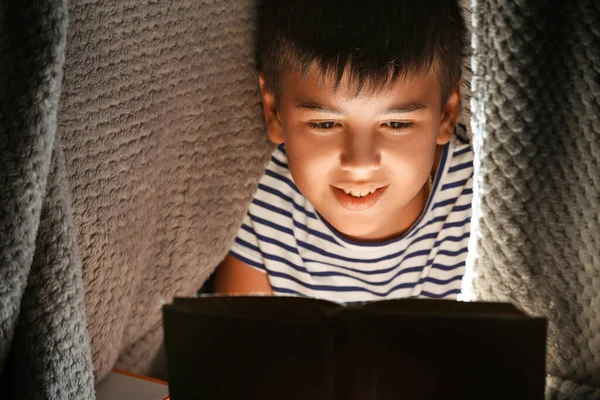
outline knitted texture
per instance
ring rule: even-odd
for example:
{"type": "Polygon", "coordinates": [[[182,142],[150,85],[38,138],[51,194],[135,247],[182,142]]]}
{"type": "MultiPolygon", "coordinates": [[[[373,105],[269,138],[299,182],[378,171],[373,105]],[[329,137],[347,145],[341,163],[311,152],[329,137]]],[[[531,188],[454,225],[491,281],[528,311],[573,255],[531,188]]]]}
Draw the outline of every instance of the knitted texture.
{"type": "Polygon", "coordinates": [[[64,170],[64,161],[55,132],[66,35],[66,2],[61,0],[47,1],[28,0],[24,1],[3,1],[0,6],[0,368],[3,398],[28,399],[90,399],[94,397],[92,369],[83,302],[83,289],[70,216],[69,199],[64,170]]]}
{"type": "Polygon", "coordinates": [[[271,150],[264,126],[254,62],[255,2],[250,0],[116,1],[71,0],[69,8],[69,27],[59,124],[64,146],[68,179],[72,193],[72,207],[82,268],[92,353],[97,381],[114,366],[144,374],[157,374],[151,368],[162,340],[161,305],[176,296],[192,296],[227,253],[253,194],[271,150]]]}
{"type": "MultiPolygon", "coordinates": [[[[4,393],[15,398],[93,399],[92,368],[97,382],[115,365],[139,373],[156,374],[164,365],[158,351],[162,338],[160,305],[173,297],[192,295],[228,251],[271,151],[265,134],[254,69],[253,44],[255,0],[106,1],[70,0],[69,26],[65,59],[66,13],[64,0],[1,1],[0,6],[0,326],[0,366],[4,393]]],[[[532,1],[474,0],[473,127],[476,161],[473,236],[469,263],[474,292],[483,300],[509,300],[532,314],[550,317],[547,399],[598,399],[600,338],[599,311],[599,151],[598,2],[585,0],[540,6],[532,1]]],[[[465,107],[461,120],[469,117],[465,107]]]]}
{"type": "Polygon", "coordinates": [[[549,377],[546,382],[546,400],[600,400],[600,391],[596,388],[590,386],[578,384],[572,381],[567,381],[554,377],[549,377]]]}
{"type": "Polygon", "coordinates": [[[470,44],[470,39],[472,35],[472,29],[471,25],[472,15],[472,11],[471,0],[460,0],[459,3],[462,10],[463,18],[465,19],[467,31],[467,40],[463,57],[463,64],[460,89],[461,93],[461,106],[457,121],[458,126],[462,129],[458,129],[456,133],[460,136],[472,142],[472,131],[470,122],[471,118],[470,106],[471,92],[471,85],[472,69],[471,65],[472,47],[470,44]]]}
{"type": "Polygon", "coordinates": [[[475,154],[474,209],[468,278],[473,278],[473,290],[479,300],[511,301],[530,314],[547,316],[549,321],[547,372],[554,377],[548,380],[547,396],[552,399],[597,399],[600,392],[600,214],[600,45],[600,3],[596,1],[537,2],[532,0],[480,0],[473,4],[473,34],[472,125],[475,154]]]}

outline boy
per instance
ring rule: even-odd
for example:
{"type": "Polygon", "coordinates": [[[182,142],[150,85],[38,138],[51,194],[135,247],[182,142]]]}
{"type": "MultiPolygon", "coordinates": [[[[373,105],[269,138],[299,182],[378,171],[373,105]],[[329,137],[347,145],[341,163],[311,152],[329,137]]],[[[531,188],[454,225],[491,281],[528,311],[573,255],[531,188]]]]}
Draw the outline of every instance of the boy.
{"type": "Polygon", "coordinates": [[[472,189],[472,154],[469,144],[454,135],[460,104],[460,80],[466,28],[457,0],[422,2],[406,0],[367,2],[361,0],[323,2],[319,0],[266,0],[261,7],[258,41],[259,81],[269,138],[277,145],[229,254],[215,274],[215,292],[227,294],[265,294],[307,296],[345,303],[404,297],[455,299],[460,292],[470,228],[472,189]]]}

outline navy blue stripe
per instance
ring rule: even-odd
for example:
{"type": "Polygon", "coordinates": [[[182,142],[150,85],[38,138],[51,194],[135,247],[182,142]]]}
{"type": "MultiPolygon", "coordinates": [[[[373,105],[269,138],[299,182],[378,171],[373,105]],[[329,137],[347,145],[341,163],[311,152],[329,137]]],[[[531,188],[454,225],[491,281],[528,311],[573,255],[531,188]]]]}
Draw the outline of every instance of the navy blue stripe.
{"type": "MultiPolygon", "coordinates": [[[[337,241],[331,236],[316,230],[310,228],[306,225],[299,222],[293,219],[293,215],[285,210],[262,201],[254,198],[253,203],[265,209],[269,210],[286,217],[292,219],[294,226],[306,232],[311,235],[315,236],[330,242],[337,245],[337,241]]],[[[281,225],[270,222],[267,224],[262,224],[265,225],[270,226],[278,230],[289,234],[294,236],[293,232],[292,230],[281,225]]]]}
{"type": "Polygon", "coordinates": [[[288,211],[278,207],[274,206],[256,198],[254,198],[251,202],[258,206],[265,209],[287,217],[292,218],[292,213],[288,211]]]}
{"type": "Polygon", "coordinates": [[[422,291],[420,295],[421,297],[425,297],[435,299],[441,299],[448,296],[455,294],[460,294],[462,290],[458,289],[452,289],[441,294],[437,294],[426,291],[422,291]]]}
{"type": "MultiPolygon", "coordinates": [[[[375,281],[377,282],[369,281],[364,279],[340,272],[332,271],[320,271],[311,273],[312,276],[319,277],[330,277],[337,276],[357,280],[364,283],[375,286],[382,286],[388,284],[400,276],[410,273],[420,272],[425,268],[422,266],[416,267],[406,268],[399,271],[394,275],[388,279],[383,281],[375,281]]],[[[359,270],[355,272],[360,272],[359,270]]]]}
{"type": "Polygon", "coordinates": [[[402,261],[406,261],[408,259],[416,257],[425,255],[429,255],[431,251],[431,249],[423,249],[425,250],[421,250],[413,252],[405,256],[402,261]]]}
{"type": "Polygon", "coordinates": [[[457,243],[461,242],[465,239],[466,239],[470,236],[470,232],[467,232],[460,236],[451,236],[443,237],[439,240],[435,242],[434,247],[435,248],[439,247],[439,245],[445,242],[453,242],[457,243]]]}
{"type": "Polygon", "coordinates": [[[346,293],[351,292],[368,293],[376,296],[385,297],[395,290],[407,288],[412,288],[416,286],[417,282],[405,283],[400,284],[385,292],[376,292],[363,287],[353,286],[337,286],[313,284],[307,283],[287,274],[276,271],[269,271],[269,275],[291,281],[305,288],[317,291],[334,292],[344,292],[346,293]]]}
{"type": "Polygon", "coordinates": [[[258,263],[243,256],[233,250],[230,250],[229,254],[241,261],[249,265],[257,268],[261,270],[266,272],[265,266],[263,264],[259,263],[258,263]]]}
{"type": "Polygon", "coordinates": [[[292,180],[286,177],[276,173],[273,171],[267,169],[264,174],[267,175],[286,184],[292,189],[301,195],[301,193],[295,184],[292,180]]]}
{"type": "Polygon", "coordinates": [[[449,228],[456,227],[461,227],[465,225],[470,222],[471,218],[470,215],[469,217],[461,221],[455,222],[449,222],[443,225],[442,230],[449,228]]]}
{"type": "MultiPolygon", "coordinates": [[[[461,197],[468,194],[468,189],[465,188],[462,193],[459,197],[449,198],[449,199],[438,202],[433,205],[433,209],[443,207],[448,205],[453,204],[461,197]]],[[[461,211],[466,210],[471,208],[471,204],[470,203],[468,204],[459,206],[455,206],[452,210],[453,211],[461,211]]],[[[471,190],[471,195],[472,193],[472,188],[471,190]]]]}
{"type": "Polygon", "coordinates": [[[280,167],[287,169],[288,169],[288,165],[285,163],[279,160],[273,156],[271,156],[271,161],[280,167]]]}
{"type": "Polygon", "coordinates": [[[295,209],[314,219],[317,218],[315,214],[305,209],[299,205],[290,197],[277,190],[260,183],[259,182],[258,189],[263,191],[274,195],[292,204],[295,209]]]}
{"type": "Polygon", "coordinates": [[[453,154],[453,158],[462,155],[471,151],[471,148],[468,146],[466,146],[466,147],[460,150],[455,151],[453,154]]]}
{"type": "MultiPolygon", "coordinates": [[[[354,280],[373,286],[384,286],[389,284],[401,276],[410,273],[421,272],[424,268],[423,266],[419,267],[406,268],[399,271],[388,279],[381,281],[370,281],[355,276],[333,271],[322,271],[313,273],[310,275],[317,277],[332,277],[336,276],[354,280]]],[[[425,278],[421,278],[420,283],[425,282],[422,280],[427,279],[427,282],[441,285],[449,283],[459,278],[462,278],[462,274],[446,280],[446,281],[434,278],[429,276],[425,278]]],[[[448,269],[449,271],[456,268],[448,269]]]]}
{"type": "MultiPolygon", "coordinates": [[[[431,283],[436,284],[435,281],[440,281],[429,277],[422,278],[417,282],[404,282],[397,285],[384,292],[379,292],[368,289],[364,287],[354,286],[337,286],[313,284],[302,281],[295,277],[278,271],[269,271],[269,275],[294,282],[305,288],[317,291],[336,292],[344,292],[346,293],[351,292],[368,293],[374,295],[374,296],[385,297],[398,290],[411,288],[424,283],[431,283]]],[[[453,280],[462,279],[462,276],[458,276],[451,278],[453,280]]]]}
{"type": "MultiPolygon", "coordinates": [[[[252,221],[262,225],[267,226],[271,228],[290,235],[293,237],[293,230],[289,228],[285,227],[264,219],[253,215],[249,213],[249,216],[252,221]]],[[[259,239],[266,236],[259,235],[255,233],[255,236],[259,239]]],[[[242,225],[242,229],[246,227],[246,225],[242,225]]],[[[282,244],[285,249],[287,245],[282,244]]],[[[296,249],[293,250],[297,253],[296,249]]]]}
{"type": "Polygon", "coordinates": [[[306,295],[298,292],[291,289],[279,287],[272,284],[271,285],[272,290],[273,288],[274,293],[290,295],[295,295],[301,297],[309,297],[306,295]]]}
{"type": "Polygon", "coordinates": [[[456,251],[444,250],[439,250],[437,254],[438,255],[443,255],[453,257],[466,253],[468,251],[468,247],[465,247],[461,249],[456,251]]]}
{"type": "Polygon", "coordinates": [[[471,209],[471,204],[469,203],[470,204],[461,205],[453,207],[452,211],[453,213],[458,212],[465,211],[471,209]]]}
{"type": "Polygon", "coordinates": [[[445,271],[450,271],[455,269],[464,267],[466,265],[466,261],[462,261],[453,265],[445,265],[437,263],[432,264],[432,269],[440,270],[445,271]]]}
{"type": "MultiPolygon", "coordinates": [[[[293,264],[293,268],[299,271],[308,273],[308,275],[325,277],[332,276],[340,276],[358,280],[362,282],[374,285],[387,284],[397,277],[409,273],[421,271],[425,267],[413,267],[401,269],[394,275],[386,281],[375,282],[362,279],[345,273],[334,271],[319,271],[310,273],[304,268],[293,264]]],[[[377,275],[384,274],[399,267],[400,264],[385,269],[374,271],[367,271],[339,266],[329,263],[310,260],[304,260],[321,264],[365,275],[377,275]]],[[[446,265],[438,263],[432,263],[434,259],[429,259],[425,266],[432,265],[432,269],[447,271],[445,272],[465,266],[465,260],[453,265],[446,265]]],[[[446,256],[455,257],[468,252],[468,246],[456,251],[444,250],[439,250],[437,254],[446,256]]],[[[273,259],[278,256],[262,253],[266,258],[273,259]]],[[[421,254],[416,254],[415,256],[428,254],[431,250],[423,250],[421,254]]],[[[285,263],[292,266],[290,261],[285,263]]]]}
{"type": "Polygon", "coordinates": [[[448,279],[443,280],[430,277],[425,278],[426,282],[435,284],[439,286],[442,285],[446,285],[453,282],[458,280],[462,280],[463,276],[461,273],[460,275],[456,275],[448,279]]]}
{"type": "Polygon", "coordinates": [[[458,197],[454,197],[456,198],[452,198],[442,201],[438,202],[433,205],[433,209],[434,209],[445,206],[451,204],[455,203],[457,201],[458,197]]]}
{"type": "Polygon", "coordinates": [[[286,150],[285,149],[284,144],[281,144],[277,146],[277,150],[284,154],[284,155],[286,154],[286,150]]]}
{"type": "MultiPolygon", "coordinates": [[[[236,243],[253,251],[261,254],[261,250],[256,246],[236,236],[235,241],[236,243]]],[[[249,230],[247,229],[249,228],[244,225],[242,225],[242,229],[249,230]]]]}
{"type": "MultiPolygon", "coordinates": [[[[472,195],[473,192],[472,185],[465,185],[459,197],[465,197],[469,195],[472,195]]],[[[470,178],[472,178],[473,177],[473,173],[471,173],[470,178]]]]}
{"type": "MultiPolygon", "coordinates": [[[[272,244],[284,249],[291,253],[300,255],[299,254],[299,252],[297,248],[286,244],[277,240],[273,238],[257,234],[256,233],[256,237],[259,241],[272,244]]],[[[265,258],[267,254],[261,251],[261,252],[265,258]]],[[[242,225],[242,228],[245,228],[245,225],[242,225]]]]}
{"type": "MultiPolygon", "coordinates": [[[[437,238],[438,232],[435,232],[427,234],[415,239],[401,251],[383,256],[378,258],[370,259],[359,259],[346,257],[326,251],[311,244],[300,240],[297,241],[298,245],[306,249],[323,256],[343,261],[358,263],[374,264],[379,262],[396,258],[402,256],[414,244],[427,239],[437,238]]],[[[420,255],[424,255],[424,252],[429,252],[429,250],[421,250],[409,254],[404,257],[404,260],[420,255]]]]}
{"type": "Polygon", "coordinates": [[[442,186],[442,191],[453,188],[458,187],[464,186],[467,182],[470,179],[468,178],[466,179],[454,182],[448,183],[442,186]]]}
{"type": "MultiPolygon", "coordinates": [[[[367,270],[359,269],[338,265],[328,262],[305,258],[303,257],[304,264],[309,262],[327,266],[343,270],[362,274],[363,275],[375,275],[384,274],[392,271],[397,268],[401,263],[401,262],[393,265],[390,267],[384,269],[374,270],[367,270]]],[[[313,273],[314,275],[319,273],[313,273]]]]}
{"type": "Polygon", "coordinates": [[[417,229],[410,235],[406,238],[409,238],[415,235],[425,228],[435,223],[441,222],[446,220],[447,219],[447,215],[443,215],[434,218],[429,221],[425,224],[421,226],[417,229]]]}
{"type": "Polygon", "coordinates": [[[318,237],[322,239],[330,242],[336,245],[338,245],[337,241],[332,237],[331,236],[316,230],[312,229],[305,225],[295,220],[293,222],[295,226],[313,236],[318,237]]]}
{"type": "MultiPolygon", "coordinates": [[[[336,265],[328,262],[312,260],[310,259],[303,259],[304,263],[311,262],[343,270],[358,273],[362,275],[378,275],[387,273],[399,268],[402,262],[399,263],[388,268],[370,271],[366,270],[358,269],[336,265]]],[[[448,265],[437,263],[433,263],[434,259],[429,259],[425,265],[425,267],[431,266],[432,269],[446,271],[450,271],[465,266],[465,260],[453,265],[448,265]]],[[[324,276],[330,276],[326,274],[335,274],[338,271],[322,271],[310,273],[314,276],[320,276],[320,274],[325,274],[324,276]]],[[[422,268],[420,267],[403,268],[401,271],[414,272],[413,268],[422,268]]],[[[339,273],[345,276],[349,276],[341,271],[339,273]]],[[[398,273],[400,276],[402,273],[398,273]]]]}
{"type": "MultiPolygon", "coordinates": [[[[299,266],[294,263],[286,258],[281,257],[268,253],[262,253],[264,259],[280,262],[289,266],[293,269],[300,272],[305,274],[309,274],[309,273],[304,266],[299,266]]],[[[269,270],[269,274],[273,273],[269,270]]]]}
{"type": "Polygon", "coordinates": [[[467,162],[453,166],[449,168],[448,173],[452,173],[461,170],[466,169],[473,166],[473,163],[471,162],[467,162]]]}
{"type": "MultiPolygon", "coordinates": [[[[294,282],[305,288],[313,290],[330,291],[344,291],[342,286],[342,290],[335,290],[338,288],[334,286],[324,285],[318,285],[312,284],[302,281],[295,277],[278,271],[272,271],[272,270],[268,272],[270,276],[281,278],[290,281],[294,282]]],[[[356,288],[360,290],[358,291],[363,291],[362,288],[356,288]]],[[[365,289],[364,291],[369,291],[365,289]]]]}

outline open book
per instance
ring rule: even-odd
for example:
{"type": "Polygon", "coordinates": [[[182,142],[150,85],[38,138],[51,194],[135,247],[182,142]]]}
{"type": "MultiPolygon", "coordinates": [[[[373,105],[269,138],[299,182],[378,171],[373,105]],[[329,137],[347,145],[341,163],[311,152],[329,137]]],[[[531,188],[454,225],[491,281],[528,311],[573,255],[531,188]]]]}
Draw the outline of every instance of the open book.
{"type": "Polygon", "coordinates": [[[173,304],[164,306],[164,327],[169,376],[169,389],[172,400],[198,399],[203,400],[250,399],[273,400],[376,400],[419,399],[544,399],[546,322],[544,318],[530,318],[511,305],[498,303],[469,303],[435,300],[392,300],[349,306],[313,299],[289,297],[200,297],[175,299],[173,304]]]}

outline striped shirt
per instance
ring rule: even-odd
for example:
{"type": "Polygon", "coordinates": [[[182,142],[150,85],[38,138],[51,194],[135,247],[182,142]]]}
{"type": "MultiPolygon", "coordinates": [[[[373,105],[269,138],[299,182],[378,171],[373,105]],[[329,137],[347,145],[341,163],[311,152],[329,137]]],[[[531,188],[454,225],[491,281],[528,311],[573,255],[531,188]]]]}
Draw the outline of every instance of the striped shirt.
{"type": "Polygon", "coordinates": [[[282,144],[275,149],[229,254],[254,268],[266,273],[275,294],[314,297],[342,303],[350,303],[395,298],[418,298],[455,299],[461,290],[461,283],[465,268],[470,228],[472,192],[473,154],[470,145],[455,137],[444,147],[432,190],[423,213],[410,230],[401,236],[382,243],[358,243],[343,237],[323,219],[297,188],[288,169],[285,149],[282,144]]]}

